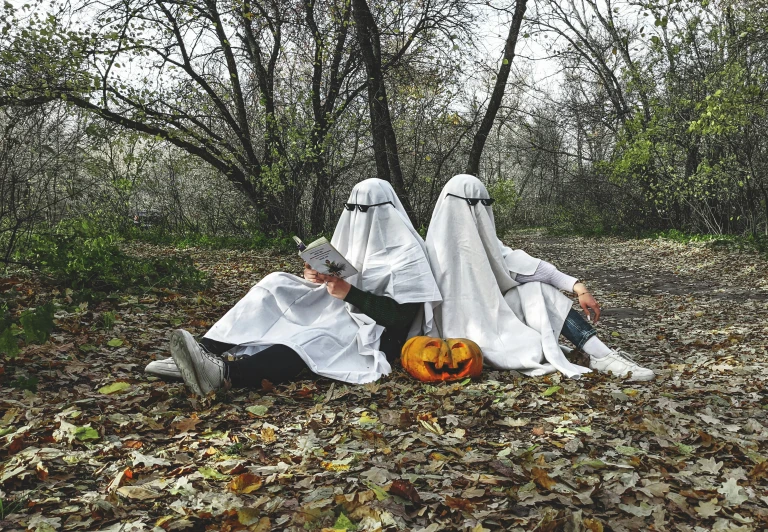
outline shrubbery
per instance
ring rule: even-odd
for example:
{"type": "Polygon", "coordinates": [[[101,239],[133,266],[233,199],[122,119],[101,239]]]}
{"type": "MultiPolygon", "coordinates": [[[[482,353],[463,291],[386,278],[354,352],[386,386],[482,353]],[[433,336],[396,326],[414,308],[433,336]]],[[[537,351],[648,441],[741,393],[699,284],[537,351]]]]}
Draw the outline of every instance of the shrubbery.
{"type": "Polygon", "coordinates": [[[79,290],[107,292],[138,287],[143,288],[159,287],[182,289],[201,289],[207,287],[207,276],[195,267],[190,256],[176,256],[169,258],[131,256],[120,249],[117,238],[111,235],[99,235],[93,224],[87,220],[63,221],[53,232],[33,235],[26,249],[21,252],[21,258],[31,263],[63,286],[79,290]]]}

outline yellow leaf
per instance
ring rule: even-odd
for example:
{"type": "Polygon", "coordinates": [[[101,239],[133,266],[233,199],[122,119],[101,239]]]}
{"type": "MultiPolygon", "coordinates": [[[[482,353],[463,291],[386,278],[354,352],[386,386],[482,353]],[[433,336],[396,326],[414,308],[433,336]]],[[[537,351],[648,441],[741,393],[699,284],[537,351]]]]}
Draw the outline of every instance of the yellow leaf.
{"type": "Polygon", "coordinates": [[[350,465],[344,461],[324,461],[320,464],[327,470],[337,472],[346,471],[350,469],[350,465]]]}
{"type": "Polygon", "coordinates": [[[262,480],[259,476],[249,473],[242,473],[231,480],[228,486],[230,490],[240,494],[247,494],[257,490],[262,486],[262,480]]]}
{"type": "Polygon", "coordinates": [[[102,387],[97,391],[102,394],[113,394],[122,392],[131,387],[130,383],[124,382],[116,382],[102,387]]]}
{"type": "Polygon", "coordinates": [[[361,416],[358,422],[361,424],[374,424],[378,422],[378,420],[376,417],[372,416],[366,411],[361,416]]]}
{"type": "Polygon", "coordinates": [[[264,443],[274,443],[277,439],[274,429],[270,427],[265,427],[261,429],[261,437],[264,443]]]}

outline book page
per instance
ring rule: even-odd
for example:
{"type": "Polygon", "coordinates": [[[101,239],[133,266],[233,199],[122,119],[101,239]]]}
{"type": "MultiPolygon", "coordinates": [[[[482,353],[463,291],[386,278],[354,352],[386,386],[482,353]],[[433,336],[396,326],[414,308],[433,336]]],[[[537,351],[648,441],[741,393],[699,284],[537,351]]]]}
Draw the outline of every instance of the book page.
{"type": "Polygon", "coordinates": [[[301,253],[302,258],[314,269],[322,274],[345,278],[358,273],[356,269],[329,243],[311,248],[301,253]]]}

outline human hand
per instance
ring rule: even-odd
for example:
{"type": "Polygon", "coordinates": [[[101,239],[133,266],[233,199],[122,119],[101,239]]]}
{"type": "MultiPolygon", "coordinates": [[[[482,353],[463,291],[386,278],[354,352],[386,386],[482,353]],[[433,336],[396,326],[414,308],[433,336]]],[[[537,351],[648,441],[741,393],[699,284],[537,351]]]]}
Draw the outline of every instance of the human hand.
{"type": "Polygon", "coordinates": [[[578,283],[574,289],[578,296],[578,300],[581,307],[586,315],[588,320],[595,324],[599,321],[601,312],[600,305],[591,293],[586,288],[582,283],[578,283]],[[594,313],[594,317],[590,312],[594,313]]]}
{"type": "Polygon", "coordinates": [[[318,278],[320,274],[315,270],[310,267],[306,262],[304,265],[304,270],[303,275],[305,279],[311,282],[321,284],[323,281],[318,278]]]}
{"type": "Polygon", "coordinates": [[[351,285],[343,279],[335,276],[320,274],[318,272],[317,276],[318,280],[325,283],[328,293],[334,297],[343,300],[349,292],[351,288],[351,285]]]}
{"type": "Polygon", "coordinates": [[[573,290],[578,297],[579,303],[581,307],[586,315],[588,320],[595,324],[599,321],[601,311],[599,303],[597,301],[582,282],[578,282],[574,285],[573,290]],[[590,313],[594,313],[594,316],[590,313]]]}

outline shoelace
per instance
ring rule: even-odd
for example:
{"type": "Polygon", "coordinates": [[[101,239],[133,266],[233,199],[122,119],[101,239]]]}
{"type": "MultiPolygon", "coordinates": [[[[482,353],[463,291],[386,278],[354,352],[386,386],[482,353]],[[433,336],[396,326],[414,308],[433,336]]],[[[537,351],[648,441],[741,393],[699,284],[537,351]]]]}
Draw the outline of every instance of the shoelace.
{"type": "MultiPolygon", "coordinates": [[[[198,345],[201,350],[201,353],[212,362],[216,363],[224,360],[222,357],[211,352],[206,348],[206,346],[198,342],[197,346],[198,345]]],[[[225,382],[225,387],[228,389],[230,385],[229,373],[229,369],[228,364],[224,363],[223,379],[225,382]]]]}
{"type": "Polygon", "coordinates": [[[614,352],[618,358],[624,359],[626,361],[632,366],[634,366],[640,368],[641,366],[633,360],[633,358],[627,353],[622,350],[616,349],[614,352]]]}

